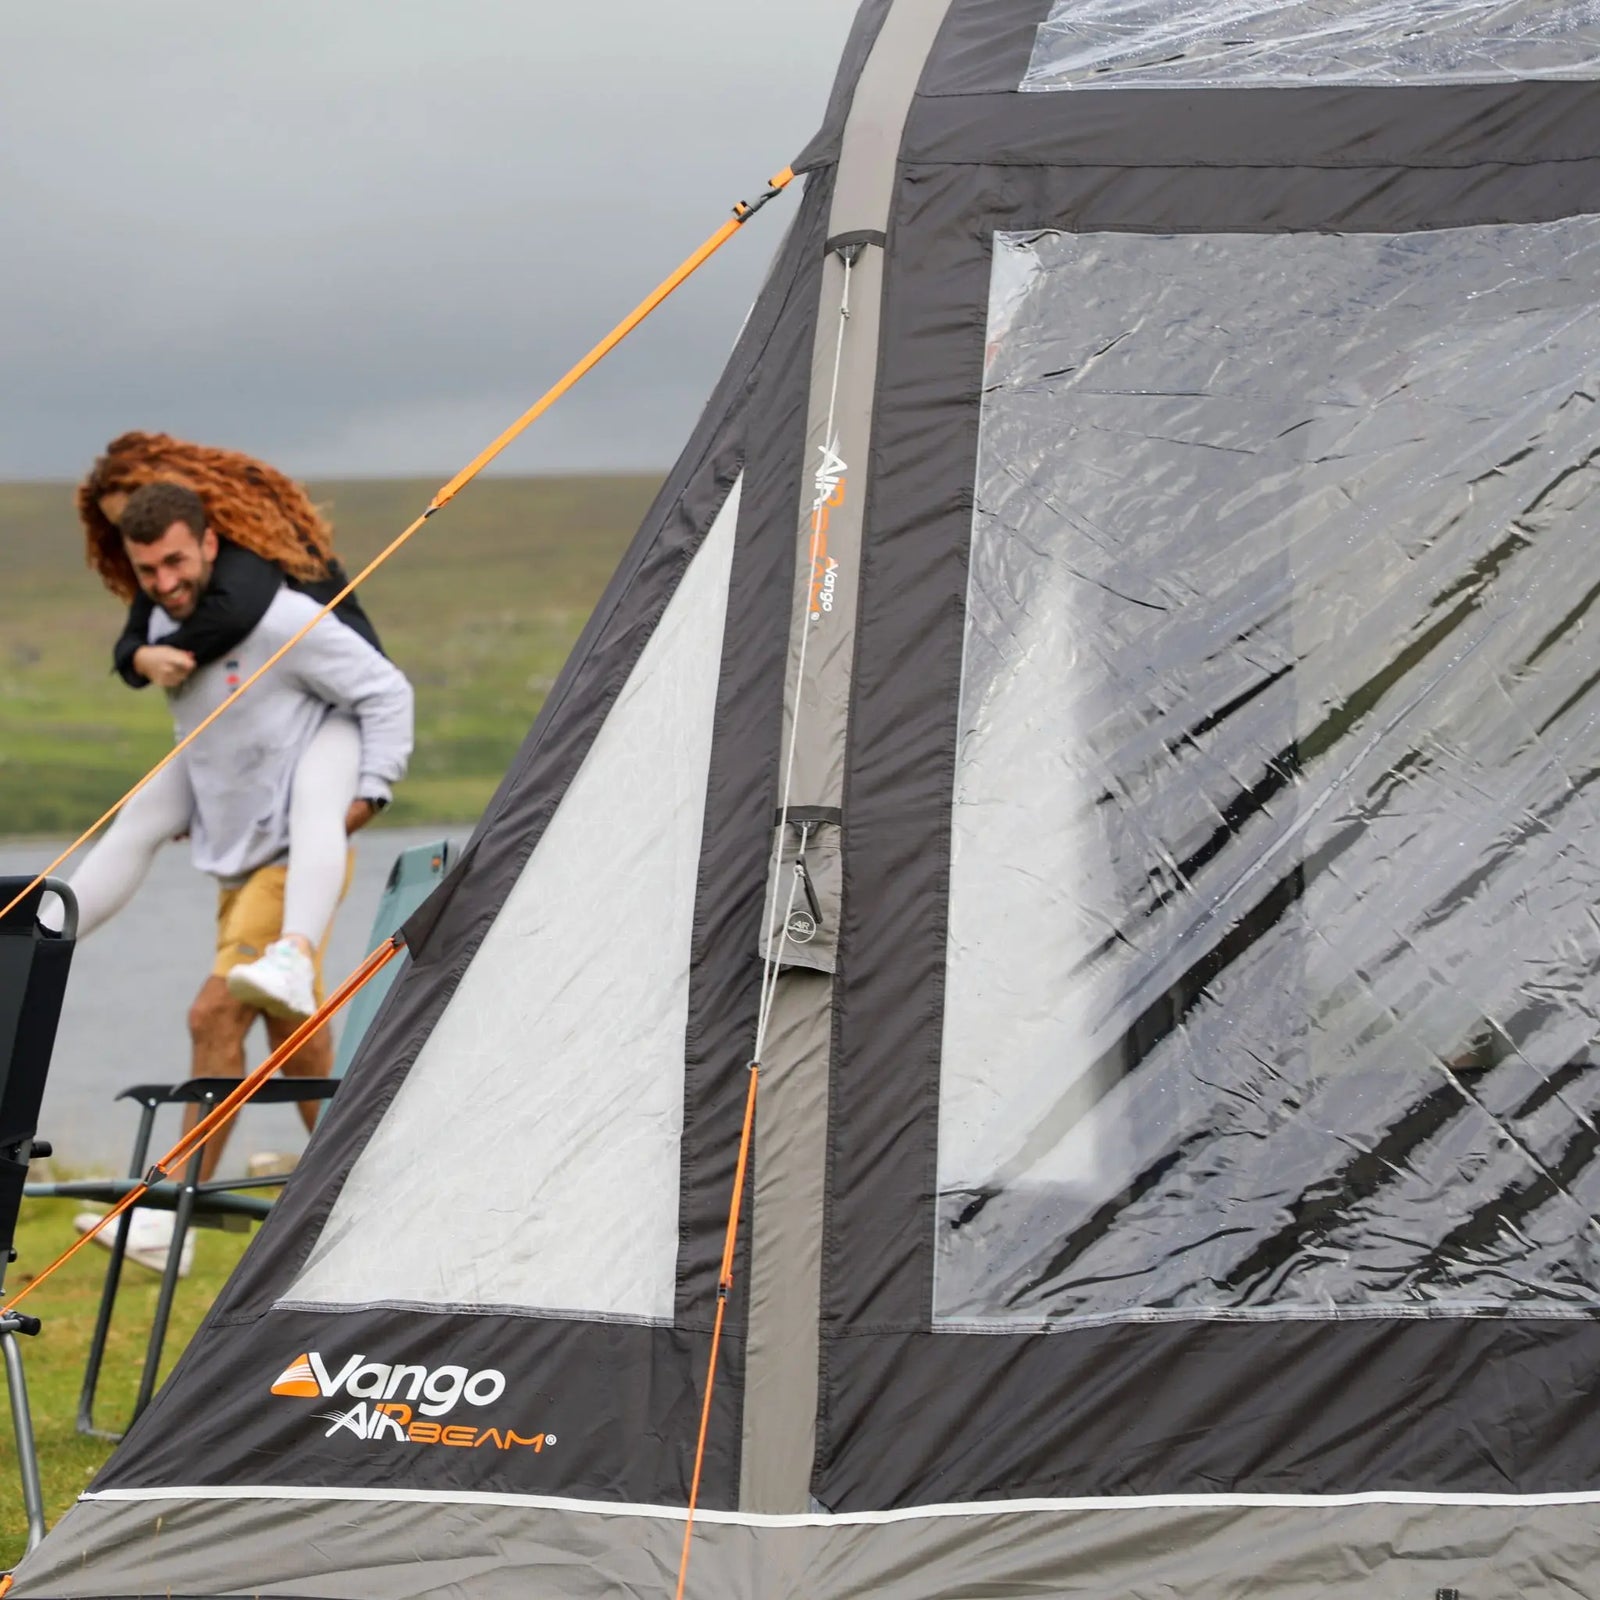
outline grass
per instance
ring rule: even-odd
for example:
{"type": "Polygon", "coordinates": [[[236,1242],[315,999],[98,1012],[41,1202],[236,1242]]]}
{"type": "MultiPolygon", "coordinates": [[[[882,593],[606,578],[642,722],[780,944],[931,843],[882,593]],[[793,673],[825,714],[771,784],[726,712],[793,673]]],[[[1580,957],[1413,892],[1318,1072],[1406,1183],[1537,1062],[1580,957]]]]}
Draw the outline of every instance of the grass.
{"type": "MultiPolygon", "coordinates": [[[[508,765],[657,487],[654,476],[487,478],[469,487],[361,590],[390,655],[407,672],[417,692],[417,749],[387,822],[474,822],[508,765]]],[[[159,692],[127,690],[109,671],[110,646],[121,625],[121,608],[83,566],[81,537],[66,484],[0,484],[0,834],[75,834],[119,796],[171,743],[170,724],[159,692]]],[[[413,518],[438,486],[431,479],[314,483],[312,492],[335,520],[341,557],[352,571],[366,562],[413,518]]]]}
{"type": "MultiPolygon", "coordinates": [[[[38,1338],[21,1340],[40,1461],[47,1522],[53,1526],[111,1454],[112,1444],[77,1433],[75,1426],[79,1394],[107,1256],[93,1246],[76,1257],[24,1303],[24,1309],[40,1317],[45,1327],[38,1338]]],[[[159,1281],[156,1275],[131,1263],[125,1270],[96,1404],[95,1421],[102,1428],[121,1429],[132,1415],[159,1281]]],[[[246,1235],[197,1228],[194,1266],[180,1284],[163,1356],[162,1379],[190,1339],[249,1242],[246,1235]]],[[[19,1289],[77,1237],[71,1221],[81,1205],[68,1199],[24,1202],[16,1244],[19,1257],[5,1279],[8,1291],[19,1289]]],[[[0,1434],[7,1446],[0,1450],[0,1569],[12,1567],[24,1552],[27,1528],[7,1412],[0,1434]]]]}

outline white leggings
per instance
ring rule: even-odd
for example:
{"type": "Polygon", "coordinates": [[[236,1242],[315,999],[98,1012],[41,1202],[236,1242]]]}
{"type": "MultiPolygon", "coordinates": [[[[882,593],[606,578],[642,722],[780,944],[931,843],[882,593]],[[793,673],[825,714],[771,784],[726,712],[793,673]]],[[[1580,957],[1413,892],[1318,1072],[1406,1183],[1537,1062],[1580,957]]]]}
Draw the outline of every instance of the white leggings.
{"type": "MultiPolygon", "coordinates": [[[[358,726],[347,714],[331,714],[308,744],[295,769],[289,806],[289,853],[282,932],[302,935],[315,947],[327,931],[343,890],[347,847],[344,820],[358,786],[361,745],[358,726]]],[[[184,767],[179,761],[165,770],[125,806],[69,879],[79,903],[78,938],[84,938],[123,908],[142,882],[159,847],[189,827],[192,798],[184,767]]],[[[53,902],[40,918],[49,926],[61,927],[61,908],[53,902]]]]}

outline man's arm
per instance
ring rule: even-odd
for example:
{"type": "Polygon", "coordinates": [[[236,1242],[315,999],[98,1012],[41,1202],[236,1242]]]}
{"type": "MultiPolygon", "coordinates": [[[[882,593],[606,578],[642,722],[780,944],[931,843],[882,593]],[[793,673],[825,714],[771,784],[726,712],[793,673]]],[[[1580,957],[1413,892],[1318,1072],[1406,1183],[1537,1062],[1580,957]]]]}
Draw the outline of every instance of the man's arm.
{"type": "Polygon", "coordinates": [[[165,643],[145,643],[154,609],[147,598],[140,594],[132,603],[124,629],[114,648],[113,658],[116,671],[130,687],[137,689],[154,683],[167,690],[179,688],[194,671],[196,663],[193,655],[186,650],[171,647],[165,643]]]}
{"type": "Polygon", "coordinates": [[[194,668],[218,660],[240,644],[259,624],[284,581],[281,572],[269,561],[226,540],[219,540],[219,552],[206,588],[192,614],[153,646],[147,638],[153,603],[141,593],[131,605],[125,627],[114,648],[115,669],[131,687],[142,688],[153,680],[170,689],[183,682],[194,668]],[[169,651],[182,652],[187,659],[180,663],[169,651]]]}
{"type": "Polygon", "coordinates": [[[413,744],[413,695],[409,682],[391,662],[348,627],[329,618],[312,629],[286,658],[284,668],[307,694],[355,715],[361,731],[361,759],[357,798],[386,803],[391,798],[392,786],[404,776],[413,744]]]}
{"type": "Polygon", "coordinates": [[[132,688],[139,689],[147,686],[151,680],[137,668],[134,658],[137,652],[148,644],[148,630],[153,607],[150,600],[141,592],[136,594],[129,607],[123,630],[115,643],[113,651],[114,670],[132,688]]]}

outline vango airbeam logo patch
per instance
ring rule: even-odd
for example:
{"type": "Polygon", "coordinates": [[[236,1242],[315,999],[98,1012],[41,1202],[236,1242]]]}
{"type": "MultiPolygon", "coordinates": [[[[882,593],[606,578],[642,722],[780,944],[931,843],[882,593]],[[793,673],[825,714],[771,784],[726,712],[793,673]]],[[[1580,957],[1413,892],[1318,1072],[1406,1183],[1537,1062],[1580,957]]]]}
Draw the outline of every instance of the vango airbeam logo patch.
{"type": "Polygon", "coordinates": [[[324,1438],[344,1432],[364,1441],[507,1450],[526,1447],[538,1453],[557,1444],[556,1435],[539,1429],[521,1433],[498,1415],[507,1385],[505,1375],[493,1367],[475,1372],[455,1363],[433,1366],[369,1361],[359,1352],[332,1369],[317,1350],[298,1355],[269,1386],[271,1395],[293,1399],[330,1399],[342,1396],[357,1402],[350,1407],[317,1413],[318,1420],[328,1423],[324,1438]],[[460,1406],[482,1413],[495,1406],[497,1415],[472,1417],[457,1414],[460,1406]]]}

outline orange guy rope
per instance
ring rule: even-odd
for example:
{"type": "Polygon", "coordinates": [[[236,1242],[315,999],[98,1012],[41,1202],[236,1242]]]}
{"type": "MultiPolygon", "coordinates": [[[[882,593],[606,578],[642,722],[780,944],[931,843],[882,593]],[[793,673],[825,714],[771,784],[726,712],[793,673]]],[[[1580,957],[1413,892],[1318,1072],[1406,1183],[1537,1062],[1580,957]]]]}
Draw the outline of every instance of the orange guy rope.
{"type": "Polygon", "coordinates": [[[425,516],[441,508],[525,429],[613,349],[729,240],[760,207],[790,184],[795,175],[790,167],[770,178],[768,188],[754,204],[737,203],[733,215],[532,407],[437,492],[425,516]]]}
{"type": "Polygon", "coordinates": [[[719,1275],[717,1304],[700,1422],[676,1590],[676,1600],[684,1600],[694,1524],[711,1413],[716,1369],[729,1291],[733,1283],[733,1263],[753,1129],[760,1069],[758,1061],[752,1061],[749,1070],[749,1083],[724,1248],[719,1275]]]}
{"type": "Polygon", "coordinates": [[[0,910],[0,921],[60,867],[306,636],[323,619],[410,539],[425,521],[441,509],[546,410],[572,388],[731,238],[762,206],[788,186],[796,175],[790,167],[772,177],[765,192],[753,203],[738,202],[733,215],[504,432],[436,493],[427,508],[310,620],[159,761],[156,765],[0,910]]]}
{"type": "Polygon", "coordinates": [[[85,1233],[21,1289],[3,1309],[10,1312],[118,1217],[138,1203],[155,1182],[170,1176],[170,1170],[210,1140],[301,1045],[401,951],[401,943],[397,935],[381,943],[326,1001],[249,1075],[150,1169],[143,1181],[120,1200],[85,1233]]]}
{"type": "Polygon", "coordinates": [[[403,947],[400,935],[392,935],[377,946],[311,1017],[307,1018],[268,1058],[220,1102],[161,1159],[152,1170],[165,1178],[173,1165],[185,1159],[201,1146],[234,1115],[293,1053],[397,955],[403,947]]]}

